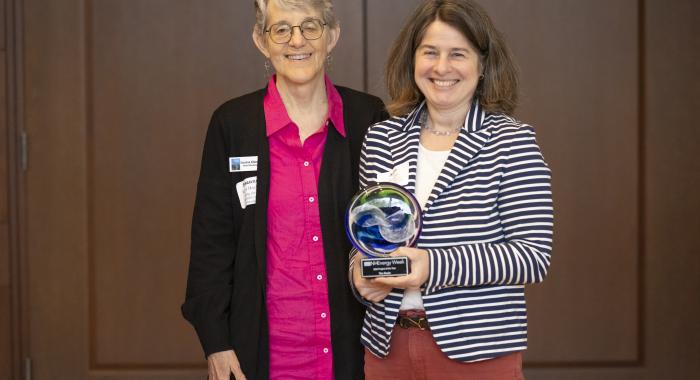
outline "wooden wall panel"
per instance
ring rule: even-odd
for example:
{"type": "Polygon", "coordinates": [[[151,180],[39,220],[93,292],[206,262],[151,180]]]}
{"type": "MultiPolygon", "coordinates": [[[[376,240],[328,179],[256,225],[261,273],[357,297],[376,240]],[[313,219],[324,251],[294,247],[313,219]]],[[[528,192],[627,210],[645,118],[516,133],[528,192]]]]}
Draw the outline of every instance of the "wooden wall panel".
{"type": "Polygon", "coordinates": [[[82,0],[66,0],[61,2],[23,1],[24,27],[24,81],[24,123],[29,139],[29,162],[25,186],[27,207],[23,211],[26,231],[24,256],[29,269],[25,280],[28,305],[26,319],[29,329],[27,351],[34,361],[33,379],[82,379],[88,358],[87,319],[87,212],[86,165],[85,92],[84,9],[82,0]]]}
{"type": "Polygon", "coordinates": [[[10,286],[0,286],[0,380],[10,380],[10,376],[12,376],[12,344],[10,325],[11,327],[10,312],[10,286]]]}
{"type": "Polygon", "coordinates": [[[700,204],[700,126],[697,113],[700,108],[700,80],[697,75],[700,59],[700,3],[693,0],[676,0],[669,2],[658,0],[647,0],[646,37],[645,104],[647,120],[645,142],[647,171],[645,181],[647,185],[646,203],[648,207],[646,229],[648,253],[647,265],[648,361],[655,378],[684,379],[697,378],[700,368],[700,306],[698,300],[700,292],[700,204]]]}
{"type": "Polygon", "coordinates": [[[12,348],[11,319],[10,256],[9,229],[9,200],[10,178],[9,174],[10,164],[8,137],[11,135],[7,116],[7,59],[5,38],[6,34],[5,1],[0,0],[0,380],[11,375],[11,368],[12,348]]]}
{"type": "Polygon", "coordinates": [[[17,214],[17,165],[19,161],[17,155],[17,138],[18,134],[16,85],[17,59],[15,22],[12,16],[16,1],[0,0],[0,379],[11,380],[19,377],[19,360],[21,353],[21,337],[18,305],[20,304],[18,267],[19,255],[17,247],[18,237],[16,232],[18,227],[17,214]]]}
{"type": "MultiPolygon", "coordinates": [[[[7,87],[7,83],[5,75],[7,66],[6,63],[7,55],[4,51],[0,51],[0,287],[9,287],[10,283],[10,274],[9,235],[9,199],[10,177],[9,168],[10,162],[9,143],[8,138],[10,134],[7,122],[7,99],[6,95],[7,87]]],[[[9,315],[9,305],[0,304],[0,314],[7,310],[9,315]]],[[[0,338],[4,335],[0,334],[0,338]]]]}
{"type": "Polygon", "coordinates": [[[332,62],[328,73],[335,84],[346,86],[362,91],[365,77],[363,62],[364,56],[364,41],[363,14],[362,1],[348,1],[340,0],[334,2],[334,8],[340,23],[341,31],[340,39],[332,54],[332,62]]]}
{"type": "Polygon", "coordinates": [[[388,100],[387,96],[384,73],[386,60],[393,42],[397,36],[404,22],[413,10],[420,2],[420,0],[368,0],[367,13],[367,33],[369,37],[366,45],[368,66],[367,70],[368,82],[367,91],[388,100]]]}
{"type": "Polygon", "coordinates": [[[91,251],[94,275],[91,287],[94,367],[99,368],[115,366],[180,366],[202,361],[202,353],[193,330],[180,315],[179,307],[183,300],[189,251],[189,226],[201,153],[201,144],[212,111],[225,100],[265,85],[263,62],[250,37],[254,15],[252,5],[240,10],[229,0],[208,1],[204,7],[200,1],[137,1],[99,0],[91,3],[90,40],[91,137],[89,144],[91,166],[89,172],[90,189],[91,251]]]}
{"type": "MultiPolygon", "coordinates": [[[[10,167],[9,144],[10,129],[7,120],[7,63],[8,56],[4,48],[4,37],[0,54],[0,380],[7,378],[11,375],[12,344],[11,319],[11,287],[10,268],[11,270],[9,231],[9,198],[10,180],[9,171],[10,167]]],[[[0,33],[4,35],[5,24],[3,11],[0,11],[0,33]]],[[[4,9],[4,4],[0,0],[0,9],[4,9]]]]}
{"type": "MultiPolygon", "coordinates": [[[[544,284],[528,289],[530,347],[526,360],[537,365],[571,365],[600,362],[635,362],[638,358],[638,274],[639,240],[637,202],[638,145],[637,48],[637,4],[635,0],[605,1],[500,1],[482,2],[498,28],[504,33],[521,69],[522,103],[516,115],[536,127],[539,142],[552,169],[555,204],[555,247],[551,274],[544,284]]],[[[368,16],[370,38],[368,49],[370,84],[382,84],[384,62],[390,46],[404,20],[418,1],[370,1],[368,16]]]]}
{"type": "Polygon", "coordinates": [[[7,45],[6,37],[7,39],[8,34],[6,18],[8,13],[9,4],[4,0],[0,0],[0,48],[5,52],[7,45]]]}
{"type": "Polygon", "coordinates": [[[639,258],[642,253],[639,246],[638,175],[641,169],[639,161],[638,74],[638,17],[636,0],[576,2],[572,1],[490,2],[485,4],[511,44],[522,71],[522,104],[517,115],[537,128],[540,143],[553,171],[553,187],[555,202],[555,249],[551,275],[543,285],[530,288],[528,292],[531,343],[527,355],[527,361],[543,363],[586,363],[633,364],[640,359],[639,258]]]}

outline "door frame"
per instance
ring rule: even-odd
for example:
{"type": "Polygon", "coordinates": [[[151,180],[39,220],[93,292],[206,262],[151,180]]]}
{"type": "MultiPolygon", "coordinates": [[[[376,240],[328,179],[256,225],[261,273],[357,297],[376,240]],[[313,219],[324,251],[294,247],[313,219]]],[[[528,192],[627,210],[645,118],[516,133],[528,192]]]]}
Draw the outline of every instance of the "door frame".
{"type": "Polygon", "coordinates": [[[7,114],[4,126],[7,139],[7,182],[8,222],[9,226],[7,246],[9,250],[10,296],[10,379],[30,378],[31,364],[28,353],[28,324],[26,318],[28,312],[27,285],[25,248],[25,173],[28,154],[28,143],[24,129],[23,74],[23,0],[6,0],[4,4],[6,60],[6,104],[7,114]]]}

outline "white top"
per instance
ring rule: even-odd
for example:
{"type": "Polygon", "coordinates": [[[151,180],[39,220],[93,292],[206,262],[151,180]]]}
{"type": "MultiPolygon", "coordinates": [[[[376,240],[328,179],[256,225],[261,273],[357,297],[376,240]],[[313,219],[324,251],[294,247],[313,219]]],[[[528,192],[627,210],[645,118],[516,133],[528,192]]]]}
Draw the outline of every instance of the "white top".
{"type": "MultiPolygon", "coordinates": [[[[449,155],[450,151],[433,151],[426,148],[419,142],[419,149],[416,172],[416,180],[415,195],[419,204],[424,208],[428,200],[437,179],[449,155]]],[[[424,309],[423,303],[420,290],[406,290],[399,310],[420,309],[424,309]]]]}

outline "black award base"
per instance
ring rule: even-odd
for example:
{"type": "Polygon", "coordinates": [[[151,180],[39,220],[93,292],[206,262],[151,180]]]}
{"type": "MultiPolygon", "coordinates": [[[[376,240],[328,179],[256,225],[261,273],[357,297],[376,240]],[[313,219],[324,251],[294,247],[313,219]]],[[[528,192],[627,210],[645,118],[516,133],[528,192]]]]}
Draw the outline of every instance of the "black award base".
{"type": "Polygon", "coordinates": [[[389,257],[387,258],[367,258],[361,259],[362,277],[364,278],[387,277],[402,276],[410,274],[410,262],[408,257],[389,257]]]}

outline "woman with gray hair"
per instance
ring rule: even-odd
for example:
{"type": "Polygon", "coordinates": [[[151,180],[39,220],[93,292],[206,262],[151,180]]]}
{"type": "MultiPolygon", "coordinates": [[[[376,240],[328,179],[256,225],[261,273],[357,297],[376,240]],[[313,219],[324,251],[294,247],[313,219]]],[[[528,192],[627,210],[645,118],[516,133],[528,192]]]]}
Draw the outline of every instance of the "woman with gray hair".
{"type": "Polygon", "coordinates": [[[232,373],[236,379],[357,379],[363,376],[363,351],[359,341],[362,309],[354,300],[347,281],[348,247],[342,220],[347,205],[358,185],[357,169],[362,139],[368,126],[387,117],[379,98],[334,85],[325,74],[325,64],[341,33],[330,0],[255,0],[256,22],[252,36],[255,44],[275,71],[266,88],[226,102],[214,112],[206,137],[193,217],[191,252],[186,299],[182,307],[183,315],[195,328],[207,358],[210,379],[229,379],[232,373]]]}

